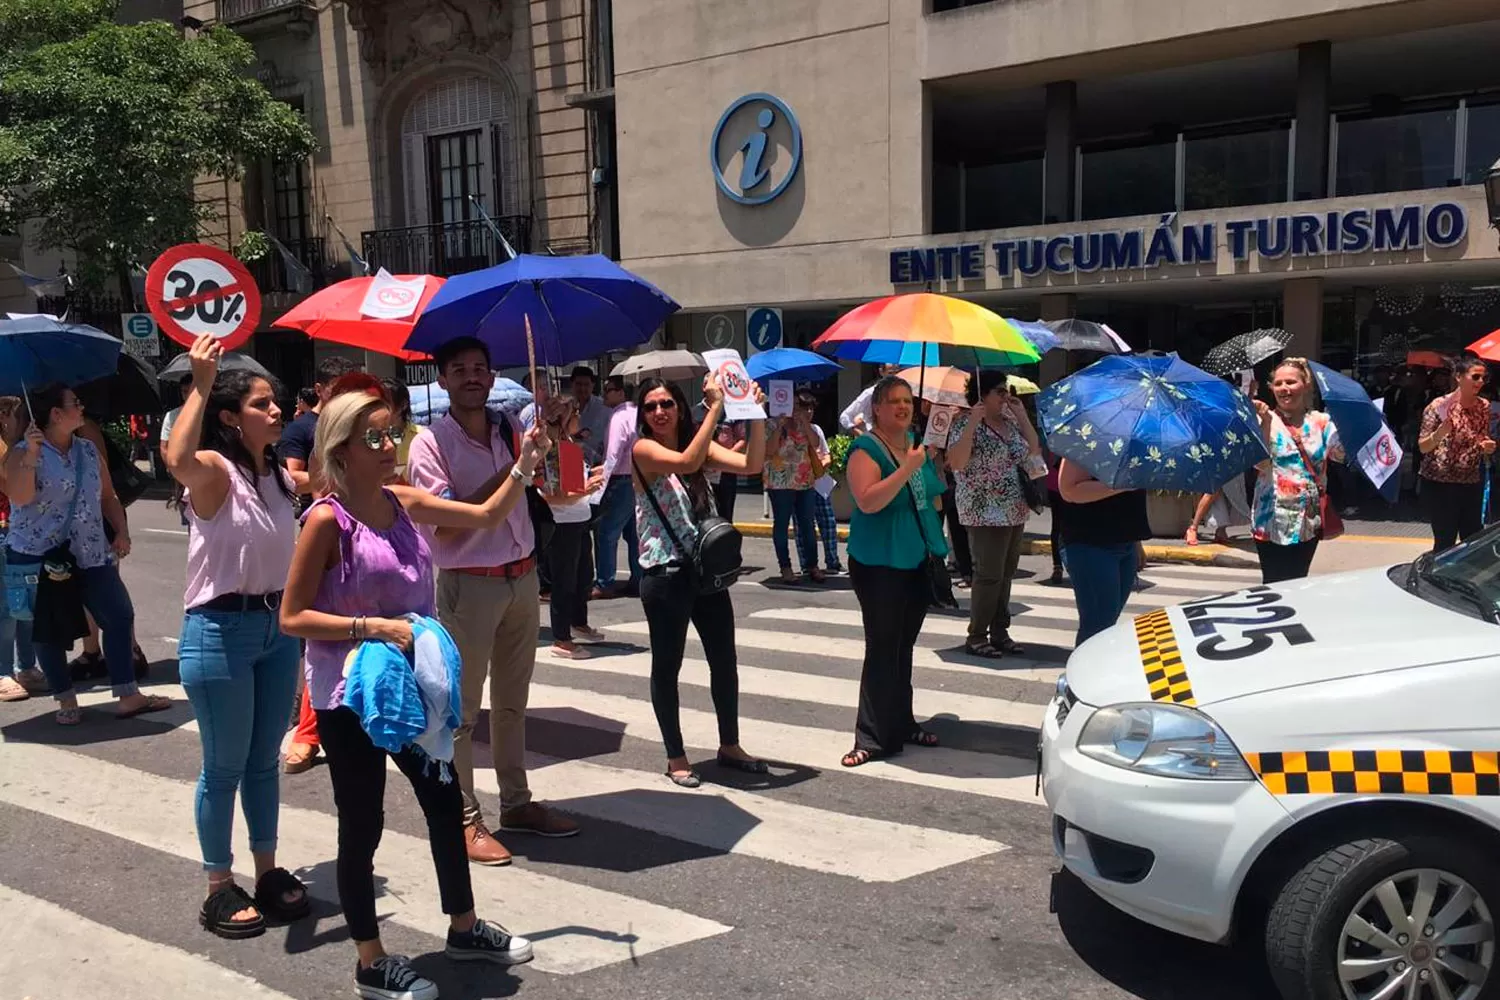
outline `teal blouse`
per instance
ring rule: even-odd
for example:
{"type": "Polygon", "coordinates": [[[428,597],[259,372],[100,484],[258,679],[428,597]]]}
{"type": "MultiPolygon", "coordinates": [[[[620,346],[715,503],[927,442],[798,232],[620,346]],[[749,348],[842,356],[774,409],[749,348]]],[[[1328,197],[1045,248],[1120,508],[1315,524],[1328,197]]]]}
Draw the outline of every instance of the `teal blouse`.
{"type": "MultiPolygon", "coordinates": [[[[865,565],[912,569],[921,566],[928,552],[939,557],[947,556],[948,549],[936,503],[944,491],[944,484],[930,458],[884,508],[873,514],[863,513],[856,504],[851,520],[847,549],[851,558],[865,565]],[[921,517],[920,527],[913,510],[913,497],[921,517]]],[[[878,440],[870,433],[857,437],[849,452],[864,451],[875,461],[883,479],[896,472],[898,467],[878,440]]]]}

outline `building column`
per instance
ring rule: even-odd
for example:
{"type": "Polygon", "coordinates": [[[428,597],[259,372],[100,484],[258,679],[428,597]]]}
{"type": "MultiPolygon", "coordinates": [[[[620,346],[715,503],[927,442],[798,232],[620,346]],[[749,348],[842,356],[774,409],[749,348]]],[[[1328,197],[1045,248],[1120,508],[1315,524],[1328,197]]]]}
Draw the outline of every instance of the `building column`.
{"type": "MultiPolygon", "coordinates": [[[[1043,322],[1070,318],[1074,315],[1076,300],[1076,296],[1068,293],[1054,293],[1041,296],[1039,307],[1039,317],[1043,322]]],[[[1059,380],[1067,375],[1068,355],[1066,351],[1055,350],[1042,355],[1039,367],[1039,380],[1042,385],[1050,384],[1059,380]]]]}
{"type": "Polygon", "coordinates": [[[1303,44],[1298,47],[1298,71],[1296,101],[1296,122],[1293,185],[1294,200],[1313,200],[1329,196],[1328,182],[1330,135],[1331,43],[1325,40],[1303,44]]]}
{"type": "Polygon", "coordinates": [[[1075,153],[1077,142],[1077,87],[1073,80],[1050,83],[1046,86],[1044,185],[1044,222],[1048,224],[1073,221],[1075,200],[1075,153]]]}
{"type": "Polygon", "coordinates": [[[1283,284],[1283,327],[1293,335],[1285,353],[1290,357],[1303,357],[1319,361],[1321,353],[1324,300],[1323,278],[1319,277],[1288,278],[1283,284]]]}

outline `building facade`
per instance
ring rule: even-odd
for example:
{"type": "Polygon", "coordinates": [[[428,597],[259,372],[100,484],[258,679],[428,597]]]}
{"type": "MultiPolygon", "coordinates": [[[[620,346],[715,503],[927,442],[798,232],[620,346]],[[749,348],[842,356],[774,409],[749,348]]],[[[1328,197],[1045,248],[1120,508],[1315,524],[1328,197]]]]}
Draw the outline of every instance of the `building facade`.
{"type": "Polygon", "coordinates": [[[890,0],[616,0],[613,27],[621,260],[683,302],[668,339],[695,346],[804,346],[846,308],[882,295],[925,288],[971,297],[1017,319],[1079,317],[1107,321],[1136,347],[1179,351],[1190,360],[1230,334],[1279,325],[1295,334],[1294,350],[1351,370],[1404,360],[1409,351],[1453,349],[1500,325],[1500,253],[1478,182],[1500,154],[1500,9],[1487,0],[890,0]]]}

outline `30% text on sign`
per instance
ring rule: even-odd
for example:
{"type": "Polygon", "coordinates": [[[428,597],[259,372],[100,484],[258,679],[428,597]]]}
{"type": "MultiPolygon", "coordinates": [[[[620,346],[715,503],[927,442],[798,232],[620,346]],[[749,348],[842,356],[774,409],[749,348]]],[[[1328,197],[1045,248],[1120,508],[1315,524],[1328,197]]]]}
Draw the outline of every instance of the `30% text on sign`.
{"type": "Polygon", "coordinates": [[[240,261],[224,250],[204,244],[182,244],[171,248],[159,256],[148,271],[145,290],[148,308],[164,332],[179,343],[189,347],[201,334],[210,334],[220,339],[225,350],[231,350],[243,345],[258,327],[261,311],[260,292],[249,272],[240,261]]]}

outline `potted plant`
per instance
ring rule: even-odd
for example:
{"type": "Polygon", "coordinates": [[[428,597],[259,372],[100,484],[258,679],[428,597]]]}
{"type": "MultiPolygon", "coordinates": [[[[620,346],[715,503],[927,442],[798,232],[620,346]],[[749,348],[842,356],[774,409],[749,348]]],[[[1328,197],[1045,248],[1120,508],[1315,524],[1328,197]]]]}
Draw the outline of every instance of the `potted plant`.
{"type": "Polygon", "coordinates": [[[836,519],[845,522],[850,520],[854,507],[853,499],[847,484],[846,475],[848,455],[853,442],[853,437],[841,432],[828,441],[830,457],[827,472],[835,478],[837,484],[830,496],[836,519]]]}
{"type": "Polygon", "coordinates": [[[1169,490],[1152,490],[1147,493],[1147,508],[1148,520],[1153,536],[1164,538],[1182,538],[1190,524],[1201,494],[1169,490]]]}

